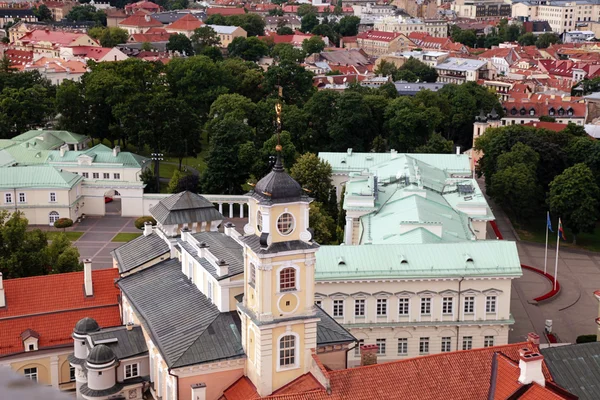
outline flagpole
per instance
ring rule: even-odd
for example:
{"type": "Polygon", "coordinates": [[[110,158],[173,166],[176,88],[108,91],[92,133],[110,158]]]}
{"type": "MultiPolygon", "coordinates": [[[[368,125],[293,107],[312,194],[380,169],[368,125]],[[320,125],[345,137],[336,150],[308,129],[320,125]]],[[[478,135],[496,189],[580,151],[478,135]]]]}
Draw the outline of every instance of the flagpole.
{"type": "Polygon", "coordinates": [[[554,286],[553,290],[556,290],[557,284],[557,276],[558,262],[559,246],[561,233],[560,229],[561,225],[560,217],[559,219],[559,228],[557,232],[557,239],[556,254],[555,265],[554,282],[554,286]]]}
{"type": "MultiPolygon", "coordinates": [[[[548,224],[546,221],[546,236],[545,255],[544,272],[546,275],[547,271],[547,265],[548,247],[548,240],[549,232],[548,234],[549,228],[548,229],[548,224]]],[[[549,218],[549,212],[547,212],[547,222],[549,218]]]]}

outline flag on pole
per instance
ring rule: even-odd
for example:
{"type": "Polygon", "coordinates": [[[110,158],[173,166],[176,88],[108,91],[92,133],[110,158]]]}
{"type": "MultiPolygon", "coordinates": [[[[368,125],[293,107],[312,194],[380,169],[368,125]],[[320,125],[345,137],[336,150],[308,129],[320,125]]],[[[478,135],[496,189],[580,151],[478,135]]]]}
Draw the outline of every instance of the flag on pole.
{"type": "Polygon", "coordinates": [[[547,227],[549,230],[549,231],[553,233],[554,231],[552,230],[552,226],[550,218],[549,212],[547,212],[547,227]]]}
{"type": "Polygon", "coordinates": [[[560,218],[559,217],[558,230],[558,236],[564,240],[566,241],[566,239],[563,228],[562,223],[560,218]]]}

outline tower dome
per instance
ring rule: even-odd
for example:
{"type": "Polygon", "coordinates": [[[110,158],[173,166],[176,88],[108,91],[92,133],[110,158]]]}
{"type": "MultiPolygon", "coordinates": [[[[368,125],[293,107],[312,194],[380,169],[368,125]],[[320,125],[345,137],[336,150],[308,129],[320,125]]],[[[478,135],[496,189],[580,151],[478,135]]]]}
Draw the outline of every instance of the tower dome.
{"type": "Polygon", "coordinates": [[[100,330],[98,323],[94,319],[89,317],[85,317],[77,322],[73,331],[77,334],[84,335],[88,333],[96,332],[100,330]]]}
{"type": "Polygon", "coordinates": [[[88,367],[90,367],[90,364],[95,365],[104,365],[116,360],[116,357],[113,351],[107,346],[103,344],[99,344],[94,347],[90,352],[87,358],[88,367]]]}
{"type": "Polygon", "coordinates": [[[299,183],[292,178],[284,169],[280,154],[278,153],[276,162],[271,172],[261,179],[255,186],[252,196],[261,202],[279,203],[300,201],[304,199],[308,199],[299,183]]]}

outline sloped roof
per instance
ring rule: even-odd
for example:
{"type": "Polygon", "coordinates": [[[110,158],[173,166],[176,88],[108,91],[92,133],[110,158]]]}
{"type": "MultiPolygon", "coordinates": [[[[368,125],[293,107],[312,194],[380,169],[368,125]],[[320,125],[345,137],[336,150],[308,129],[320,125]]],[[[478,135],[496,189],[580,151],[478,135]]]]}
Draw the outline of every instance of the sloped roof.
{"type": "Polygon", "coordinates": [[[552,347],[540,350],[546,362],[555,382],[570,392],[578,396],[582,400],[595,400],[600,398],[600,342],[591,342],[593,343],[575,344],[566,346],[552,347]]]}
{"type": "Polygon", "coordinates": [[[4,168],[0,174],[0,188],[71,188],[80,181],[83,177],[74,173],[60,170],[51,166],[34,166],[4,168]]]}
{"type": "Polygon", "coordinates": [[[210,7],[206,9],[206,12],[208,16],[219,14],[224,16],[237,15],[241,15],[246,13],[245,9],[244,8],[232,7],[210,7]]]}
{"type": "Polygon", "coordinates": [[[148,159],[145,157],[133,153],[120,151],[114,156],[113,150],[103,144],[99,144],[89,149],[80,151],[66,151],[62,157],[61,157],[59,149],[49,153],[47,161],[55,165],[67,164],[77,162],[78,158],[84,155],[93,158],[93,164],[117,164],[121,165],[125,168],[141,168],[148,159]]]}
{"type": "Polygon", "coordinates": [[[215,208],[213,204],[203,197],[197,194],[188,191],[184,191],[173,195],[161,200],[149,210],[151,214],[157,221],[163,225],[172,225],[199,222],[222,220],[223,216],[215,208]]]}
{"type": "Polygon", "coordinates": [[[228,274],[221,276],[217,276],[216,271],[212,265],[206,270],[219,280],[228,277],[244,273],[244,268],[243,247],[235,240],[229,236],[219,232],[201,232],[193,234],[194,239],[198,240],[199,243],[205,243],[208,247],[208,251],[212,254],[219,260],[224,260],[228,265],[228,274]]]}
{"type": "Polygon", "coordinates": [[[65,46],[69,45],[82,36],[86,36],[86,33],[77,33],[61,31],[47,30],[40,29],[36,29],[30,32],[29,32],[19,39],[17,40],[21,42],[28,43],[49,42],[54,45],[59,46],[65,46]]]}
{"type": "Polygon", "coordinates": [[[317,324],[317,345],[322,346],[331,344],[352,342],[356,340],[353,336],[328,314],[319,307],[315,305],[316,315],[320,320],[317,324]]]}
{"type": "Polygon", "coordinates": [[[172,368],[221,360],[244,357],[240,334],[241,323],[237,312],[221,312],[181,271],[180,262],[176,259],[170,259],[119,280],[118,285],[121,289],[162,354],[168,366],[172,368]]]}
{"type": "Polygon", "coordinates": [[[319,281],[367,278],[369,279],[380,278],[408,279],[418,277],[502,276],[521,276],[522,272],[515,243],[507,241],[466,241],[465,242],[443,243],[367,245],[322,246],[316,255],[315,279],[319,281]],[[473,261],[466,261],[469,257],[473,261]]]}
{"type": "Polygon", "coordinates": [[[403,35],[398,32],[391,32],[371,30],[371,31],[362,32],[357,35],[357,39],[390,42],[395,39],[403,35]]]}
{"type": "Polygon", "coordinates": [[[111,254],[117,261],[119,272],[124,273],[129,271],[154,259],[164,254],[166,259],[170,257],[166,254],[170,251],[168,243],[155,232],[147,236],[143,235],[134,239],[112,251],[111,254]]]}
{"type": "Polygon", "coordinates": [[[0,309],[0,354],[9,354],[24,351],[21,334],[29,328],[39,334],[39,348],[72,344],[71,334],[76,323],[84,317],[92,317],[102,326],[113,326],[121,324],[118,300],[119,290],[114,286],[114,281],[118,276],[118,272],[114,269],[92,271],[94,296],[86,298],[83,287],[84,279],[84,272],[76,272],[3,280],[7,307],[0,309]]]}
{"type": "Polygon", "coordinates": [[[148,352],[146,343],[141,326],[135,326],[128,330],[126,326],[121,325],[116,327],[106,328],[89,334],[91,341],[95,345],[99,342],[109,347],[113,352],[116,357],[120,360],[144,354],[148,352]],[[116,341],[107,342],[107,339],[116,339],[116,341]]]}
{"type": "Polygon", "coordinates": [[[166,29],[182,31],[193,31],[198,28],[202,26],[204,23],[190,13],[184,16],[176,21],[166,26],[166,29]]]}
{"type": "Polygon", "coordinates": [[[84,142],[87,138],[87,136],[67,131],[51,130],[30,130],[10,139],[16,142],[24,142],[45,134],[51,135],[57,138],[66,143],[80,143],[84,142]]]}
{"type": "Polygon", "coordinates": [[[139,10],[119,23],[120,26],[145,27],[154,27],[152,26],[162,27],[162,23],[143,11],[139,10]]]}

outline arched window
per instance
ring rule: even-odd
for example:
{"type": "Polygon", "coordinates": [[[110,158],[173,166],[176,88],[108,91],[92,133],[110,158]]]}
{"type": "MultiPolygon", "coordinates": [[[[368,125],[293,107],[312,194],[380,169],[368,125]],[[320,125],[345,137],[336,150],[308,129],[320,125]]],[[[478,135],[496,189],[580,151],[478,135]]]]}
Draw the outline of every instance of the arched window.
{"type": "Polygon", "coordinates": [[[561,108],[563,107],[559,108],[558,113],[559,116],[563,116],[565,112],[563,108],[561,108]]]}
{"type": "Polygon", "coordinates": [[[296,270],[291,267],[286,267],[280,271],[280,292],[291,291],[296,290],[296,270]]]}
{"type": "Polygon", "coordinates": [[[262,223],[263,225],[262,215],[261,211],[257,211],[257,216],[256,225],[258,232],[262,232],[262,223]]]}
{"type": "Polygon", "coordinates": [[[284,235],[288,235],[293,231],[294,227],[294,217],[289,213],[284,213],[278,218],[277,223],[277,228],[280,234],[284,235]]]}
{"type": "Polygon", "coordinates": [[[288,367],[296,365],[296,357],[295,353],[296,347],[296,336],[292,335],[286,335],[281,338],[279,342],[279,367],[288,367]]]}
{"type": "Polygon", "coordinates": [[[53,211],[49,213],[49,222],[50,224],[54,224],[60,217],[59,213],[55,211],[53,211]]]}

